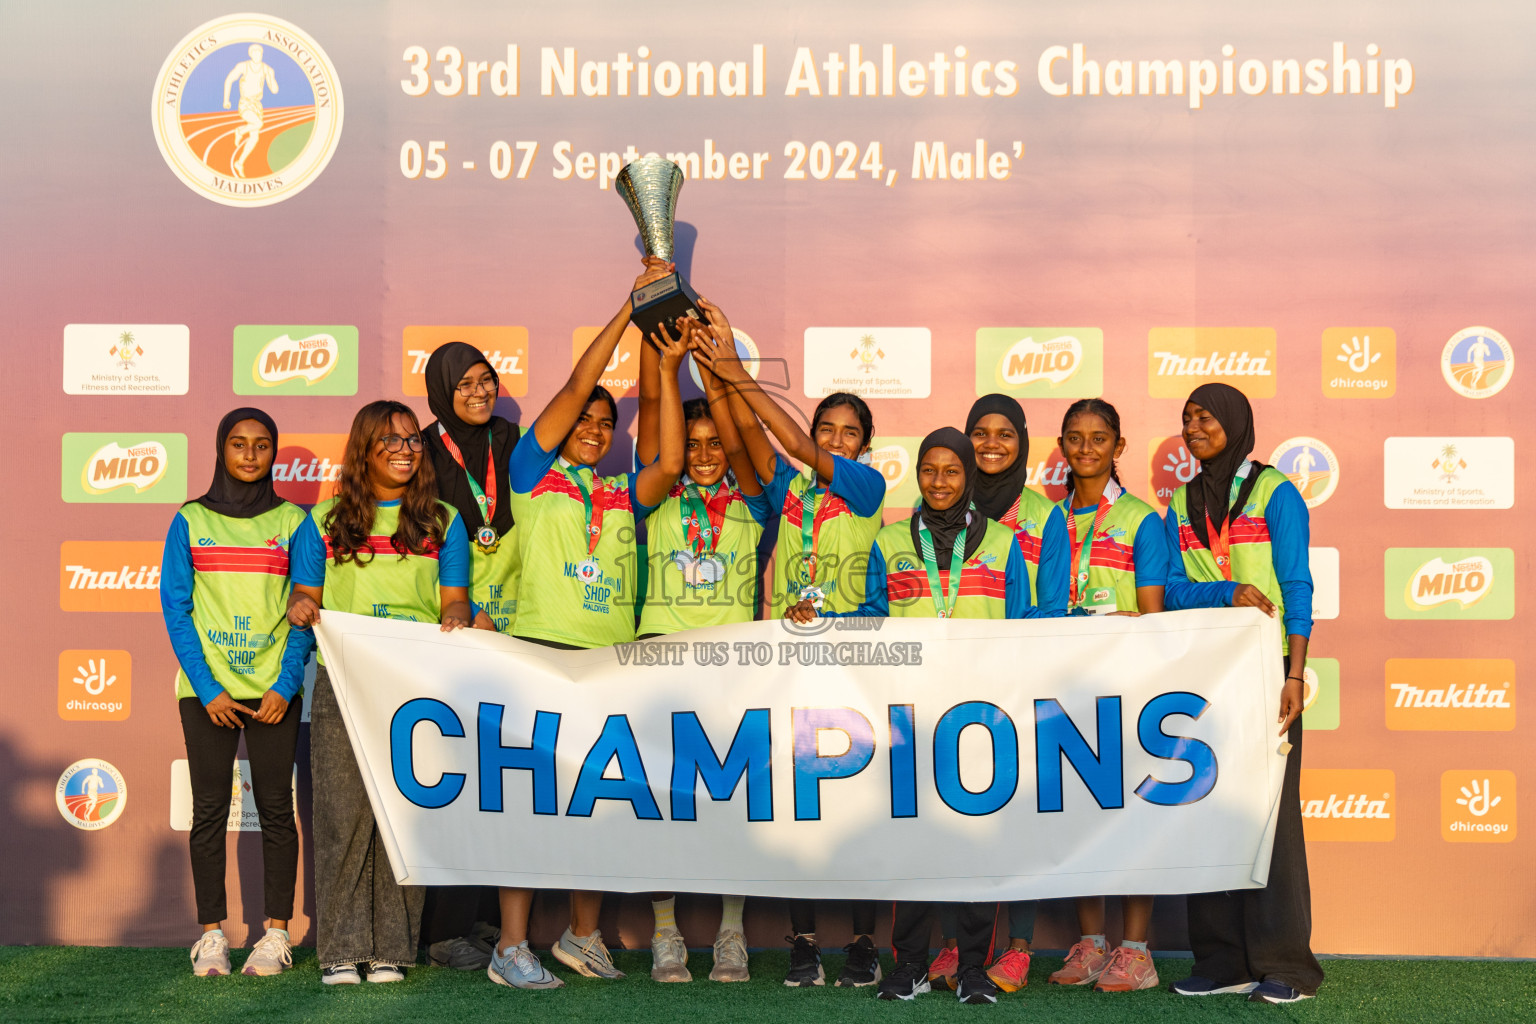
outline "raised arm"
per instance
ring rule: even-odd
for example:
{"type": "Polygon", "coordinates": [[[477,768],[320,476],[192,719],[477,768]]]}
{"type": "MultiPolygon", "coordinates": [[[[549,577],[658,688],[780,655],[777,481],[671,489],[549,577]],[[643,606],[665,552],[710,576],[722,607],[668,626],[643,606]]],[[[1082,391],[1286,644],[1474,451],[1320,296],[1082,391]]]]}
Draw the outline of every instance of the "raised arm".
{"type": "MultiPolygon", "coordinates": [[[[554,450],[575,425],[628,325],[632,310],[631,302],[627,297],[624,304],[583,353],[566,382],[535,421],[533,431],[540,448],[546,451],[554,450]]],[[[634,288],[640,288],[670,273],[669,264],[655,257],[645,257],[646,269],[634,283],[634,288]]]]}
{"type": "Polygon", "coordinates": [[[638,389],[639,399],[637,418],[636,447],[637,469],[650,465],[657,459],[659,450],[659,409],[662,399],[660,377],[660,353],[654,344],[641,344],[638,389]]]}
{"type": "MultiPolygon", "coordinates": [[[[811,466],[822,480],[831,480],[834,468],[834,457],[816,444],[772,396],[768,395],[746,370],[736,353],[727,322],[716,306],[701,298],[700,304],[716,329],[707,335],[696,335],[701,345],[696,350],[726,389],[746,403],[752,413],[773,433],[788,455],[805,465],[811,466]],[[716,316],[725,329],[720,331],[716,323],[716,316]]],[[[753,463],[758,467],[760,478],[772,478],[773,460],[763,458],[753,450],[753,463]]],[[[743,428],[743,436],[750,448],[750,438],[745,423],[738,421],[743,428]]]]}
{"type": "Polygon", "coordinates": [[[652,508],[659,506],[683,471],[685,458],[685,442],[678,373],[682,358],[689,351],[685,332],[676,340],[657,334],[652,334],[652,342],[658,349],[660,399],[658,413],[659,452],[657,458],[638,471],[635,482],[635,496],[640,504],[652,508]]]}
{"type": "MultiPolygon", "coordinates": [[[[700,360],[698,365],[712,419],[731,468],[736,475],[738,487],[744,495],[754,496],[762,493],[762,487],[758,477],[757,470],[737,428],[729,406],[730,399],[717,376],[700,360]]],[[[691,330],[707,334],[710,329],[691,321],[691,330]]],[[[756,432],[762,438],[760,426],[756,432]]],[[[752,417],[755,427],[757,421],[752,417]]],[[[765,437],[762,442],[767,445],[765,437]]]]}

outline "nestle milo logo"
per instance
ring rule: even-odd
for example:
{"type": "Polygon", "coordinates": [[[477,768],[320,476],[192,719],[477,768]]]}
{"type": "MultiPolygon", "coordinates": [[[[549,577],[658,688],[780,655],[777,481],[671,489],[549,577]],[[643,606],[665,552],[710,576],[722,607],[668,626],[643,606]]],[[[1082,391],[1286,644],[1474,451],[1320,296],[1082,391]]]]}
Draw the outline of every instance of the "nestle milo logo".
{"type": "Polygon", "coordinates": [[[241,325],[234,329],[233,390],[238,394],[356,395],[357,390],[358,334],[355,327],[342,325],[296,326],[241,325]]]}

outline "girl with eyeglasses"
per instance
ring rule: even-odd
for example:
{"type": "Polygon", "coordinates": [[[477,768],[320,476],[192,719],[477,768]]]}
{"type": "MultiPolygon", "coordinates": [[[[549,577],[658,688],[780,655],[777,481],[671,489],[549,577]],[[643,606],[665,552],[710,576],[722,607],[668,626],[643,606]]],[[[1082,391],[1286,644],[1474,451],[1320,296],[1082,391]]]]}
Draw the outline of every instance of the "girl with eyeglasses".
{"type": "MultiPolygon", "coordinates": [[[[296,534],[293,547],[293,589],[287,614],[291,625],[305,630],[320,618],[322,607],[362,615],[439,623],[445,632],[469,625],[470,554],[467,536],[453,507],[437,499],[434,465],[422,457],[423,443],[416,415],[401,402],[382,400],[363,406],[352,422],[336,496],[315,506],[296,534]]],[[[353,751],[322,661],[317,671],[311,716],[317,952],[325,985],[356,984],[361,980],[358,964],[366,965],[368,982],[396,982],[416,959],[423,889],[398,885],[380,840],[353,751]]]]}

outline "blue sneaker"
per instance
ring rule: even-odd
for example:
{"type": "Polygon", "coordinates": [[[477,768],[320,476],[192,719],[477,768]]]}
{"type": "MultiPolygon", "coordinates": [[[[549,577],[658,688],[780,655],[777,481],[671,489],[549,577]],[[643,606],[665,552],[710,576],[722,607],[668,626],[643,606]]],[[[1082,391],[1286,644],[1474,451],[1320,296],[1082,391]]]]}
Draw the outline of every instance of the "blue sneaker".
{"type": "Polygon", "coordinates": [[[1310,995],[1305,994],[1281,982],[1267,980],[1254,987],[1246,1001],[1279,1004],[1292,1003],[1307,999],[1314,998],[1310,995]]]}
{"type": "Polygon", "coordinates": [[[493,947],[491,962],[487,969],[488,977],[497,984],[522,989],[549,989],[563,987],[563,981],[551,974],[542,964],[536,954],[529,949],[528,942],[524,941],[510,946],[505,954],[493,947]]]}
{"type": "Polygon", "coordinates": [[[557,960],[586,977],[610,980],[622,979],[626,975],[614,965],[608,950],[602,940],[600,931],[594,931],[592,935],[584,938],[575,936],[568,926],[551,951],[557,960]]]}
{"type": "Polygon", "coordinates": [[[1201,996],[1231,994],[1245,994],[1253,992],[1258,987],[1258,983],[1250,981],[1229,985],[1219,985],[1211,979],[1199,976],[1191,976],[1171,984],[1168,988],[1175,994],[1183,996],[1201,996]]]}

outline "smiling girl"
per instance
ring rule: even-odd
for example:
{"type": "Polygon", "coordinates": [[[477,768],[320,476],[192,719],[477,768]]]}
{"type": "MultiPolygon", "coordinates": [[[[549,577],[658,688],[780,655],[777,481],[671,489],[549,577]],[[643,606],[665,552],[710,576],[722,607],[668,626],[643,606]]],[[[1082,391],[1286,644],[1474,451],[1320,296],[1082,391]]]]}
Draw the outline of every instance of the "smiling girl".
{"type": "MultiPolygon", "coordinates": [[[[873,433],[871,412],[861,398],[845,392],[824,397],[814,412],[809,436],[751,375],[736,354],[729,322],[719,308],[701,297],[699,304],[713,330],[696,334],[695,355],[711,369],[729,395],[730,411],[759,479],[763,481],[769,509],[779,517],[769,606],[771,614],[802,622],[813,620],[820,609],[830,613],[851,612],[860,605],[864,591],[864,570],[872,540],[879,529],[886,484],[880,472],[858,460],[869,452],[873,433]],[[806,467],[804,473],[774,449],[762,430],[765,424],[790,456],[806,467]]],[[[786,987],[823,986],[825,976],[815,935],[816,903],[807,899],[790,901],[792,944],[786,987]]],[[[880,980],[879,958],[872,939],[877,905],[870,900],[852,903],[854,938],[836,985],[843,987],[869,987],[880,980]]]]}
{"type": "MultiPolygon", "coordinates": [[[[321,607],[359,615],[440,623],[443,632],[466,627],[469,622],[470,557],[467,538],[452,507],[438,500],[433,465],[422,457],[423,441],[415,414],[400,402],[381,400],[362,407],[352,422],[336,496],[315,506],[295,537],[293,552],[294,591],[289,600],[288,617],[293,626],[307,628],[320,619],[321,607]]],[[[368,982],[401,981],[403,968],[415,963],[423,889],[398,885],[380,840],[366,792],[323,662],[317,670],[310,736],[314,799],[314,844],[318,930],[317,952],[324,984],[356,984],[361,980],[357,966],[366,963],[368,982]]]]}
{"type": "MultiPolygon", "coordinates": [[[[1058,444],[1069,466],[1068,494],[1059,507],[1065,519],[1069,548],[1069,614],[1145,614],[1163,611],[1169,556],[1161,522],[1153,508],[1125,491],[1120,485],[1115,463],[1126,447],[1117,410],[1107,402],[1096,398],[1077,401],[1066,411],[1058,444]]],[[[1128,991],[1152,988],[1160,982],[1146,944],[1154,897],[1142,895],[1122,897],[1124,941],[1111,952],[1105,938],[1105,898],[1087,896],[1076,900],[1081,938],[1070,950],[1064,966],[1049,977],[1051,984],[1094,985],[1097,991],[1128,991]]]]}
{"type": "Polygon", "coordinates": [[[287,925],[293,906],[299,844],[294,820],[291,781],[302,699],[303,669],[313,640],[308,633],[291,630],[286,618],[291,542],[305,518],[302,510],[276,496],[270,474],[279,435],[272,419],[259,409],[239,408],[222,418],[216,434],[216,467],[210,489],[176,513],[166,539],[160,596],[168,633],[179,664],[176,688],[193,797],[193,821],[189,838],[197,913],[204,932],[191,951],[196,976],[228,975],[231,970],[222,926],[225,915],[226,823],[230,802],[231,766],[243,734],[261,830],[265,905],[269,926],[244,963],[244,975],[276,975],[292,964],[287,925]]]}

